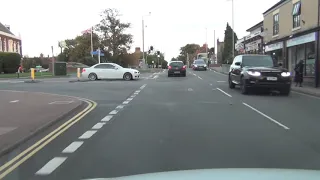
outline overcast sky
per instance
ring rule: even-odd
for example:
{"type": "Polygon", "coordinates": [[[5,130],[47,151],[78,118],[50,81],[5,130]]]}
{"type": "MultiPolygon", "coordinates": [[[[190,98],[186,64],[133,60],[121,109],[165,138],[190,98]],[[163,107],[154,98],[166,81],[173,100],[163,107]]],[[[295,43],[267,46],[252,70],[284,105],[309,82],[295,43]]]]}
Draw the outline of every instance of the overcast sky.
{"type": "MultiPolygon", "coordinates": [[[[58,45],[58,41],[74,37],[81,34],[82,31],[99,22],[99,13],[106,8],[117,8],[123,16],[122,21],[133,23],[129,33],[133,34],[134,40],[131,50],[133,51],[135,47],[142,47],[142,24],[141,26],[142,16],[151,12],[151,16],[145,17],[145,51],[151,44],[155,48],[165,53],[166,59],[170,59],[178,55],[180,47],[188,43],[196,43],[201,45],[206,42],[206,27],[207,29],[207,40],[210,47],[214,46],[214,29],[216,32],[216,38],[223,40],[227,21],[231,26],[232,18],[232,5],[231,0],[185,0],[181,1],[151,0],[89,0],[12,0],[0,2],[2,7],[7,7],[11,6],[13,8],[2,8],[0,12],[0,22],[4,24],[9,24],[13,33],[17,35],[21,34],[24,55],[37,56],[41,53],[47,55],[51,54],[51,46],[54,45],[55,55],[59,52],[58,45]]],[[[235,20],[235,31],[240,38],[248,34],[245,30],[263,20],[262,13],[280,0],[234,0],[235,20]]]]}

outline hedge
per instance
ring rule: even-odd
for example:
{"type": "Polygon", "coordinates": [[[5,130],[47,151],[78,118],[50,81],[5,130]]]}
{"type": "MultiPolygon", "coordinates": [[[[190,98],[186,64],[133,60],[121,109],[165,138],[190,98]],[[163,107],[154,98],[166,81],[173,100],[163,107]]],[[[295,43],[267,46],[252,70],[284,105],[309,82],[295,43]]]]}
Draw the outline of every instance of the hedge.
{"type": "Polygon", "coordinates": [[[16,73],[18,70],[20,64],[21,58],[20,54],[14,53],[4,52],[0,52],[0,73],[16,73]]]}

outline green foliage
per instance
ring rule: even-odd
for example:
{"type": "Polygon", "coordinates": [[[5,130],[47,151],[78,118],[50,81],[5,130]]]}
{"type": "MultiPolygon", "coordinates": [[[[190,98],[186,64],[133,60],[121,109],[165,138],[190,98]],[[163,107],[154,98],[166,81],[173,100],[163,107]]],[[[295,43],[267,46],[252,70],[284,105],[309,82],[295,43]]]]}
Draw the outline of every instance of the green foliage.
{"type": "Polygon", "coordinates": [[[13,73],[17,72],[19,65],[20,65],[21,57],[20,55],[16,53],[0,52],[0,73],[4,72],[5,73],[13,73]]]}
{"type": "Polygon", "coordinates": [[[234,34],[234,43],[236,42],[238,38],[237,37],[236,33],[233,32],[233,30],[229,25],[227,22],[227,26],[225,31],[224,44],[224,49],[222,54],[223,58],[223,63],[227,63],[227,61],[230,63],[232,63],[234,57],[232,57],[232,51],[234,44],[232,44],[232,35],[234,34]]]}

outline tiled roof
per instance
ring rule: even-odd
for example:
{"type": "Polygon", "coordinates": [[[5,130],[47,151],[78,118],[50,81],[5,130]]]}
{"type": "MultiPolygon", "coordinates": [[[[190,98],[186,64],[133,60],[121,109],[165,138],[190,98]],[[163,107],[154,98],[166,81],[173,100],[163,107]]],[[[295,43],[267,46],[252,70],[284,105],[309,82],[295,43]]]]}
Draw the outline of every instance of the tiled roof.
{"type": "Polygon", "coordinates": [[[257,24],[253,26],[246,30],[248,32],[249,32],[259,27],[262,27],[263,25],[263,21],[262,21],[257,24]]]}
{"type": "Polygon", "coordinates": [[[280,1],[267,10],[262,14],[265,14],[270,11],[274,8],[285,2],[287,0],[280,0],[280,1]]]}
{"type": "Polygon", "coordinates": [[[0,31],[3,32],[13,35],[15,35],[13,33],[0,22],[0,31]]]}

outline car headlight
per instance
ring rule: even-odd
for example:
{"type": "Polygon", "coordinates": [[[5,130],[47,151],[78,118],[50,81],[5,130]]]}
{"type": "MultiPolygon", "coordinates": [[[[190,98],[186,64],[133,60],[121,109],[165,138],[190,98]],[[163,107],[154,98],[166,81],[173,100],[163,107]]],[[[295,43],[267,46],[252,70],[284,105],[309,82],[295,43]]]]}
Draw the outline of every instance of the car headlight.
{"type": "Polygon", "coordinates": [[[207,67],[207,65],[204,65],[204,67],[207,67]]]}
{"type": "Polygon", "coordinates": [[[197,65],[194,65],[194,67],[197,67],[197,65]]]}
{"type": "Polygon", "coordinates": [[[248,74],[252,76],[261,76],[261,73],[256,71],[248,71],[248,74]]]}
{"type": "Polygon", "coordinates": [[[283,77],[288,77],[292,74],[289,72],[282,72],[281,75],[283,77]]]}

